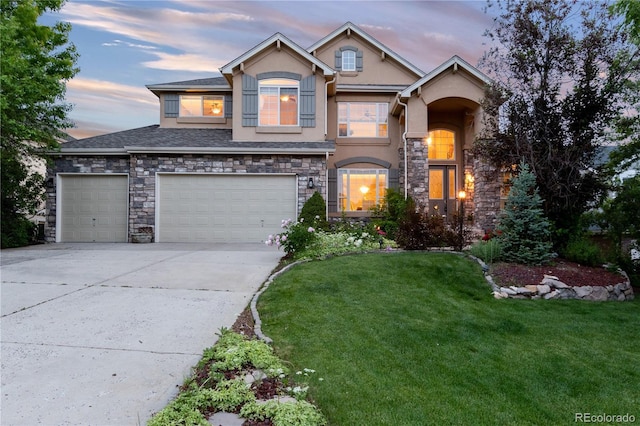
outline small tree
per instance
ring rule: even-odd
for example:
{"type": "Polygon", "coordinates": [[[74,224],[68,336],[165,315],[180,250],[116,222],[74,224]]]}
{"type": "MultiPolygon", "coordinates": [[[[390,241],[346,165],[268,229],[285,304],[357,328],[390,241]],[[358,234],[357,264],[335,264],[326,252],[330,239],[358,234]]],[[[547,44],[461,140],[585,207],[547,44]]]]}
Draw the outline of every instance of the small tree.
{"type": "Polygon", "coordinates": [[[506,261],[528,264],[542,264],[547,262],[551,257],[552,244],[550,240],[550,223],[544,216],[542,206],[543,202],[536,186],[536,178],[527,164],[521,162],[519,166],[519,173],[512,180],[512,186],[506,202],[506,206],[499,223],[499,229],[502,233],[499,237],[503,250],[503,257],[506,261]]]}

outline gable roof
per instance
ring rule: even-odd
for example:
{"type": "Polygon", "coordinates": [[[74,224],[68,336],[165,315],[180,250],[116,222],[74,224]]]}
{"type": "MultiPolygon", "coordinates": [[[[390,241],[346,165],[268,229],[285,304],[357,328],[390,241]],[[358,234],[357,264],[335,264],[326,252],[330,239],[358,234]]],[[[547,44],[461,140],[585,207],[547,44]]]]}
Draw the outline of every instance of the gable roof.
{"type": "Polygon", "coordinates": [[[56,155],[127,155],[133,153],[160,153],[235,154],[246,154],[250,153],[261,154],[291,154],[324,155],[328,152],[335,152],[335,141],[307,142],[303,141],[287,142],[267,142],[263,141],[247,142],[232,141],[232,129],[198,128],[161,128],[158,124],[144,127],[86,138],[68,142],[62,145],[59,151],[50,153],[56,155]]]}
{"type": "Polygon", "coordinates": [[[220,72],[224,75],[228,75],[232,74],[232,70],[237,66],[275,44],[283,43],[311,63],[322,70],[324,76],[334,76],[334,70],[326,64],[292,41],[281,33],[276,33],[270,37],[227,64],[220,68],[220,72]]]}
{"type": "Polygon", "coordinates": [[[491,79],[480,71],[455,54],[454,56],[424,76],[401,92],[400,98],[407,98],[411,97],[411,93],[445,71],[452,67],[456,70],[462,68],[472,75],[486,84],[491,83],[491,79]]]}
{"type": "Polygon", "coordinates": [[[424,71],[423,71],[405,59],[364,31],[351,22],[347,22],[315,43],[307,49],[310,53],[325,45],[346,32],[353,32],[381,51],[385,53],[385,55],[393,59],[418,76],[421,77],[425,75],[424,71]]]}

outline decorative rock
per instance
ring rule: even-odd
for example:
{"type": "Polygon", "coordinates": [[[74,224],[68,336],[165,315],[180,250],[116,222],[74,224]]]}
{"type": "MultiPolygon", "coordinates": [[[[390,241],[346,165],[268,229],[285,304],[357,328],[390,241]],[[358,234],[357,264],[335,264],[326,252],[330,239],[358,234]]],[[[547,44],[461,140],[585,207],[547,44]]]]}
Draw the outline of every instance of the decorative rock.
{"type": "Polygon", "coordinates": [[[496,299],[499,299],[508,298],[508,295],[505,293],[498,291],[494,291],[493,294],[496,299]]]}
{"type": "Polygon", "coordinates": [[[625,301],[626,299],[625,295],[626,294],[622,293],[618,296],[617,300],[620,301],[625,301]]]}
{"type": "Polygon", "coordinates": [[[267,378],[267,376],[263,371],[259,370],[252,370],[251,372],[247,373],[244,377],[244,382],[249,385],[250,385],[256,381],[259,381],[265,378],[267,378]]]}
{"type": "Polygon", "coordinates": [[[556,290],[554,290],[550,292],[545,294],[543,297],[548,300],[549,299],[557,298],[555,297],[558,295],[558,291],[556,290]]]}
{"type": "Polygon", "coordinates": [[[538,286],[536,285],[525,285],[525,288],[529,290],[529,291],[533,293],[537,293],[538,291],[538,286]]]}
{"type": "Polygon", "coordinates": [[[515,291],[516,291],[517,294],[522,295],[532,295],[533,293],[533,291],[525,287],[517,287],[515,291]]]}
{"type": "Polygon", "coordinates": [[[236,415],[238,414],[223,412],[218,412],[209,417],[208,421],[211,425],[218,426],[222,425],[225,426],[242,426],[246,420],[236,415]]]}
{"type": "Polygon", "coordinates": [[[546,279],[548,279],[556,281],[560,281],[560,279],[558,277],[550,275],[544,274],[543,276],[543,280],[546,279]]]}
{"type": "Polygon", "coordinates": [[[584,286],[580,287],[575,287],[573,288],[578,298],[583,298],[587,296],[592,293],[592,289],[593,290],[591,286],[584,286]]]}
{"type": "Polygon", "coordinates": [[[594,287],[592,293],[586,297],[585,298],[586,300],[601,301],[605,301],[609,299],[609,292],[603,287],[594,287]]]}
{"type": "Polygon", "coordinates": [[[551,290],[549,285],[544,284],[536,285],[538,294],[542,296],[550,292],[551,290]]]}
{"type": "Polygon", "coordinates": [[[501,287],[500,290],[502,293],[506,293],[508,295],[515,295],[518,293],[510,288],[506,287],[501,287]]]}

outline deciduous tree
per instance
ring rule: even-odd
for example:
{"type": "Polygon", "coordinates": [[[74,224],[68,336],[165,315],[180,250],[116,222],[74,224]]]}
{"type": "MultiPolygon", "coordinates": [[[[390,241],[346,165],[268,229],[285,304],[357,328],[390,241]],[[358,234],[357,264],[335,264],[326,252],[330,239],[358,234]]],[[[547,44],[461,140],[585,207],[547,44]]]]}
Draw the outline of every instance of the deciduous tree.
{"type": "Polygon", "coordinates": [[[64,101],[66,82],[76,74],[77,53],[73,44],[68,41],[70,24],[60,22],[51,27],[39,24],[38,19],[44,12],[60,10],[63,0],[0,1],[0,40],[2,48],[0,59],[0,122],[2,167],[1,172],[1,211],[2,247],[20,245],[27,243],[22,236],[25,225],[25,215],[34,213],[41,200],[43,179],[38,177],[30,166],[34,158],[44,158],[46,151],[56,148],[63,130],[73,125],[67,117],[71,106],[64,101]]]}
{"type": "Polygon", "coordinates": [[[619,52],[625,47],[624,38],[604,2],[592,2],[541,0],[499,0],[489,3],[488,10],[499,9],[493,27],[486,33],[492,44],[481,60],[481,68],[494,79],[495,84],[488,88],[483,103],[486,112],[485,134],[476,143],[475,153],[497,167],[506,170],[523,160],[536,176],[545,214],[558,229],[571,230],[584,210],[602,193],[604,186],[594,168],[597,149],[613,119],[617,116],[626,69],[619,64],[619,52]]]}

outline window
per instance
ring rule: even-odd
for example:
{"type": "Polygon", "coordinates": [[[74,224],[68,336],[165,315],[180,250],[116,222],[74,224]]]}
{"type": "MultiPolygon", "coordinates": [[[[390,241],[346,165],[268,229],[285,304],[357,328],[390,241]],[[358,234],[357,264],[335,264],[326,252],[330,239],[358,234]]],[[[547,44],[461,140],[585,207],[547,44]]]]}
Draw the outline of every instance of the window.
{"type": "Polygon", "coordinates": [[[338,105],[338,137],[388,137],[388,103],[370,103],[358,102],[352,103],[340,102],[338,105]]]}
{"type": "Polygon", "coordinates": [[[428,143],[428,159],[445,160],[455,160],[455,133],[447,130],[435,130],[429,132],[428,143]]]}
{"type": "Polygon", "coordinates": [[[224,96],[210,96],[188,95],[181,95],[179,101],[179,117],[224,117],[224,96]]]}
{"type": "Polygon", "coordinates": [[[298,126],[298,105],[299,81],[288,79],[268,79],[259,81],[259,126],[298,126]]]}
{"type": "Polygon", "coordinates": [[[342,211],[367,211],[371,208],[379,204],[383,201],[388,183],[388,170],[384,169],[340,169],[338,172],[338,178],[339,206],[342,211]]]}
{"type": "Polygon", "coordinates": [[[346,50],[342,52],[342,71],[356,71],[356,52],[352,50],[346,50]]]}

